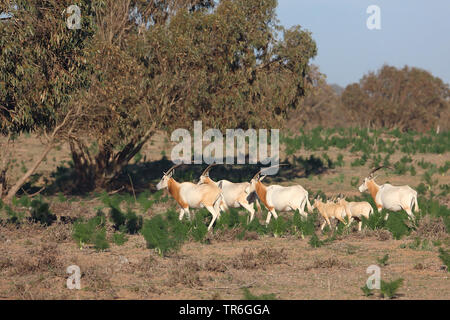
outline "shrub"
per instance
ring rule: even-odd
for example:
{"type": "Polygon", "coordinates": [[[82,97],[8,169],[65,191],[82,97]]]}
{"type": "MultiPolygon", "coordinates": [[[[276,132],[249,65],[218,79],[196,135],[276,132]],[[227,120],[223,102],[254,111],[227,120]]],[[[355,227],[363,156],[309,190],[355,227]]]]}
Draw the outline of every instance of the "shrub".
{"type": "Polygon", "coordinates": [[[382,297],[386,297],[390,299],[394,298],[395,297],[398,290],[402,285],[403,284],[403,280],[404,279],[400,278],[390,282],[386,282],[382,280],[381,281],[380,289],[382,297]]]}
{"type": "Polygon", "coordinates": [[[113,236],[112,240],[116,245],[120,246],[124,244],[124,243],[128,241],[128,239],[124,233],[118,232],[119,233],[114,233],[113,236]]]}
{"type": "Polygon", "coordinates": [[[315,222],[317,218],[317,213],[312,213],[308,214],[306,219],[302,218],[298,210],[296,210],[293,217],[293,222],[294,232],[299,232],[302,238],[304,238],[304,236],[313,235],[315,231],[315,222]]]}
{"type": "Polygon", "coordinates": [[[197,212],[191,224],[189,232],[191,236],[195,241],[199,242],[203,242],[207,233],[208,233],[207,227],[204,222],[204,217],[205,217],[203,212],[199,211],[200,212],[197,212]]]}
{"type": "Polygon", "coordinates": [[[105,247],[106,235],[105,223],[106,221],[105,217],[102,211],[98,211],[96,216],[92,218],[85,222],[81,218],[75,222],[72,236],[76,241],[81,249],[84,244],[94,244],[96,248],[101,248],[105,247]]]}
{"type": "Polygon", "coordinates": [[[373,295],[372,289],[370,289],[366,286],[368,285],[366,283],[362,288],[361,286],[361,290],[362,290],[364,295],[367,297],[373,295]]]}
{"type": "Polygon", "coordinates": [[[448,272],[450,272],[450,253],[443,249],[444,248],[439,248],[439,257],[446,267],[448,272]]]}
{"type": "Polygon", "coordinates": [[[381,258],[377,258],[377,261],[380,265],[385,266],[388,264],[389,255],[387,254],[386,254],[381,258]]]}
{"type": "Polygon", "coordinates": [[[258,295],[260,296],[252,294],[248,288],[243,288],[243,300],[275,300],[277,299],[275,293],[266,294],[258,295]]]}
{"type": "Polygon", "coordinates": [[[404,221],[408,219],[405,212],[391,212],[388,219],[386,223],[386,229],[390,231],[395,239],[399,240],[400,239],[405,235],[409,234],[411,230],[405,223],[406,222],[404,221]]]}
{"type": "Polygon", "coordinates": [[[110,218],[113,223],[116,230],[121,230],[122,232],[126,232],[130,234],[135,234],[142,228],[143,220],[142,216],[137,216],[135,212],[133,212],[129,207],[126,215],[117,207],[110,207],[110,218]]]}
{"type": "Polygon", "coordinates": [[[36,222],[40,222],[41,224],[49,226],[50,225],[56,220],[56,215],[52,214],[49,209],[49,204],[45,202],[44,203],[41,199],[31,200],[31,214],[32,220],[36,222]]]}
{"type": "Polygon", "coordinates": [[[109,244],[106,238],[106,229],[103,227],[95,233],[93,244],[94,242],[94,247],[97,251],[101,251],[105,250],[109,248],[109,244]]]}
{"type": "Polygon", "coordinates": [[[141,232],[145,239],[147,244],[147,248],[156,250],[160,256],[165,256],[169,252],[178,250],[186,238],[186,234],[182,232],[186,229],[178,228],[179,224],[171,223],[169,225],[168,219],[163,217],[162,215],[156,215],[150,219],[145,221],[142,228],[140,232],[141,232]]]}

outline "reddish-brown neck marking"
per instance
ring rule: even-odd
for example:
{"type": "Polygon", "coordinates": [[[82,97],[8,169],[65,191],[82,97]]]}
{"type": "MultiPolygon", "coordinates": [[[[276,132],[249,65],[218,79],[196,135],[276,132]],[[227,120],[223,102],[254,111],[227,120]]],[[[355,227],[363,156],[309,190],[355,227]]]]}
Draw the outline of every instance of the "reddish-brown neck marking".
{"type": "Polygon", "coordinates": [[[209,184],[213,184],[215,185],[214,181],[208,176],[204,176],[204,183],[209,184]]]}
{"type": "Polygon", "coordinates": [[[368,180],[367,183],[367,185],[369,192],[371,195],[377,207],[382,207],[376,201],[376,196],[379,190],[379,186],[372,180],[368,180]]]}
{"type": "Polygon", "coordinates": [[[255,186],[255,190],[259,198],[270,212],[273,209],[274,208],[268,205],[266,195],[267,195],[267,191],[266,187],[261,181],[257,181],[255,186]]]}
{"type": "Polygon", "coordinates": [[[187,208],[188,206],[188,204],[182,200],[180,193],[180,184],[177,182],[171,177],[168,181],[168,190],[169,192],[172,196],[182,208],[187,208]]]}

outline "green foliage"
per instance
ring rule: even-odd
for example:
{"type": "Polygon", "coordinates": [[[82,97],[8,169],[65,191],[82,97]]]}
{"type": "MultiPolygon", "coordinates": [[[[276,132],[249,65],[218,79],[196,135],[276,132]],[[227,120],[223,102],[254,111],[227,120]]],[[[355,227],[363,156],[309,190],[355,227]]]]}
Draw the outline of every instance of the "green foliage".
{"type": "Polygon", "coordinates": [[[373,295],[372,289],[370,289],[366,286],[368,285],[366,283],[362,288],[361,286],[361,290],[362,290],[364,295],[367,297],[373,295]]]}
{"type": "Polygon", "coordinates": [[[114,224],[114,228],[130,234],[135,234],[142,228],[143,220],[142,216],[139,216],[129,208],[126,214],[122,212],[119,207],[110,207],[110,219],[114,224]]]}
{"type": "MultiPolygon", "coordinates": [[[[189,232],[191,236],[195,241],[199,242],[203,242],[205,237],[207,233],[208,232],[207,227],[204,221],[205,219],[205,212],[200,211],[196,213],[194,218],[190,225],[190,229],[189,232]]],[[[209,212],[206,212],[207,215],[209,215],[209,212]]]]}
{"type": "Polygon", "coordinates": [[[277,300],[277,298],[275,294],[273,293],[268,294],[256,295],[252,294],[248,288],[243,288],[243,300],[277,300]]]}
{"type": "Polygon", "coordinates": [[[408,218],[407,214],[402,211],[398,211],[400,212],[390,212],[389,217],[385,225],[386,229],[390,231],[395,239],[401,239],[404,235],[408,235],[409,234],[411,230],[405,223],[405,222],[408,218]]]}
{"type": "Polygon", "coordinates": [[[383,210],[379,213],[378,210],[374,210],[374,213],[370,215],[368,219],[364,217],[361,217],[364,226],[368,227],[368,228],[373,230],[380,229],[384,228],[385,224],[386,224],[385,217],[386,212],[383,210]]]}
{"type": "Polygon", "coordinates": [[[439,257],[444,264],[447,268],[447,271],[450,272],[450,253],[442,248],[439,248],[439,257]]]}
{"type": "Polygon", "coordinates": [[[116,245],[120,246],[127,242],[128,240],[126,234],[119,232],[115,232],[113,235],[112,240],[116,245]]]}
{"type": "Polygon", "coordinates": [[[105,228],[101,228],[101,229],[96,232],[95,231],[93,242],[94,244],[94,248],[98,251],[103,251],[109,248],[109,244],[106,238],[106,230],[105,228]]]}
{"type": "Polygon", "coordinates": [[[316,212],[308,214],[306,219],[302,217],[298,211],[299,210],[296,210],[293,217],[293,221],[294,233],[298,232],[301,236],[303,238],[306,236],[313,235],[315,231],[315,222],[318,217],[316,212]]]}
{"type": "Polygon", "coordinates": [[[388,282],[381,280],[380,291],[382,296],[391,299],[395,297],[398,290],[402,285],[403,283],[403,278],[400,278],[395,280],[388,282]]]}
{"type": "Polygon", "coordinates": [[[156,215],[150,219],[146,219],[140,232],[143,235],[149,249],[155,249],[159,255],[164,256],[168,253],[178,250],[187,237],[188,228],[181,222],[177,220],[175,211],[172,210],[167,212],[165,216],[161,215],[156,215]]]}
{"type": "Polygon", "coordinates": [[[381,258],[377,258],[377,262],[382,266],[384,266],[388,265],[388,262],[389,256],[390,255],[386,254],[381,258]]]}
{"type": "Polygon", "coordinates": [[[104,213],[102,211],[98,211],[96,216],[86,221],[85,223],[83,219],[78,219],[74,224],[73,232],[72,236],[78,244],[81,249],[84,244],[94,244],[95,248],[99,250],[103,250],[107,248],[106,234],[106,230],[105,226],[106,220],[104,213]]]}
{"type": "Polygon", "coordinates": [[[274,236],[275,237],[280,237],[286,234],[290,226],[291,222],[290,220],[285,220],[283,216],[278,216],[278,219],[276,219],[272,218],[268,226],[267,225],[268,231],[268,232],[274,236]]]}
{"type": "Polygon", "coordinates": [[[40,222],[41,224],[49,226],[50,225],[56,220],[56,215],[52,214],[49,209],[49,204],[45,202],[40,198],[38,199],[32,200],[30,205],[31,207],[31,216],[32,220],[36,222],[40,222]]]}
{"type": "Polygon", "coordinates": [[[324,240],[320,240],[316,234],[314,232],[308,242],[309,243],[311,247],[316,248],[320,247],[329,243],[330,243],[336,239],[336,237],[337,236],[333,235],[324,240]]]}

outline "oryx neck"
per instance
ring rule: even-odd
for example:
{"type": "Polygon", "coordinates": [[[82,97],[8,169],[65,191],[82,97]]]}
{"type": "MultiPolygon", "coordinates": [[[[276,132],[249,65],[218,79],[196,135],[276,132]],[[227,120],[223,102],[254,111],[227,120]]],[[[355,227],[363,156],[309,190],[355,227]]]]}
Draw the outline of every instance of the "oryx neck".
{"type": "Polygon", "coordinates": [[[374,180],[369,180],[367,183],[367,185],[369,192],[371,195],[374,201],[375,201],[377,193],[378,193],[380,186],[376,184],[374,180]]]}
{"type": "Polygon", "coordinates": [[[259,199],[261,200],[268,210],[272,210],[274,208],[270,206],[269,206],[267,202],[267,196],[266,198],[267,193],[267,189],[266,187],[261,181],[257,181],[255,186],[255,190],[257,194],[259,199]]]}
{"type": "Polygon", "coordinates": [[[167,182],[168,188],[169,193],[175,198],[176,198],[179,192],[180,184],[171,177],[167,182]]]}

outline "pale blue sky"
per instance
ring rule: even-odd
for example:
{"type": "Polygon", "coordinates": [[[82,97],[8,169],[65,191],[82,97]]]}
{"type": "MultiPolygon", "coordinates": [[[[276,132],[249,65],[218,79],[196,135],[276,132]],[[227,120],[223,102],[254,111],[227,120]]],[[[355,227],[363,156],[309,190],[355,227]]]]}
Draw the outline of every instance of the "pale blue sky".
{"type": "Polygon", "coordinates": [[[328,83],[336,83],[342,86],[358,81],[365,73],[379,69],[384,63],[398,67],[402,67],[406,64],[427,70],[450,84],[450,0],[292,0],[278,0],[277,14],[281,24],[286,27],[299,25],[311,31],[318,46],[318,55],[313,61],[327,77],[328,83]],[[366,12],[368,5],[378,5],[381,10],[381,30],[369,30],[366,26],[366,21],[369,16],[366,12]]]}

